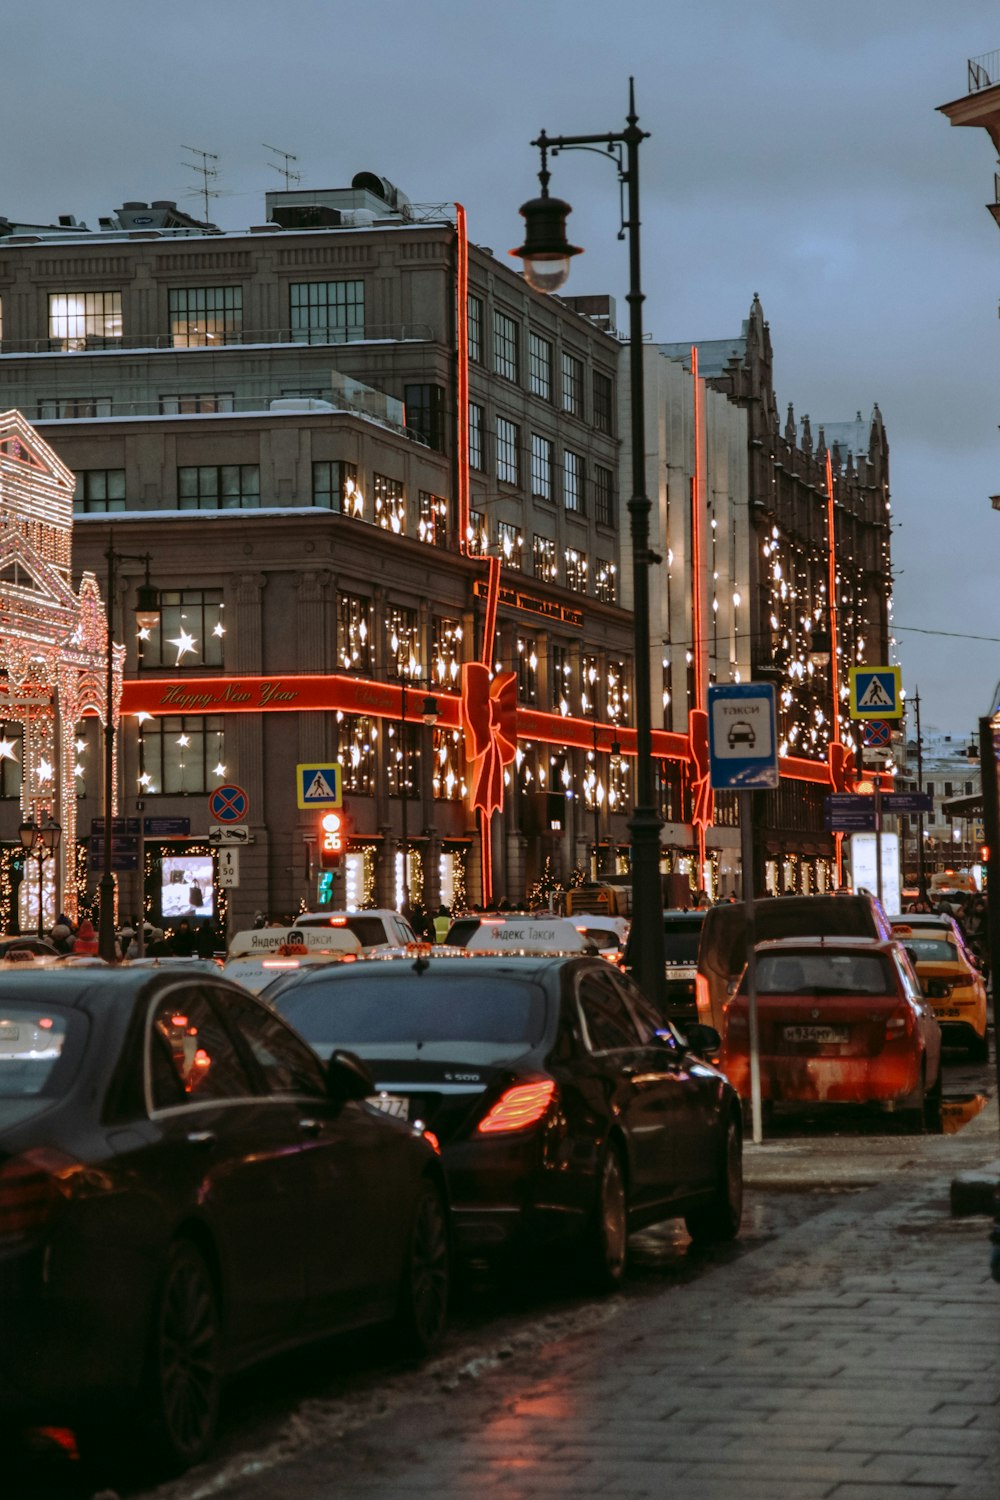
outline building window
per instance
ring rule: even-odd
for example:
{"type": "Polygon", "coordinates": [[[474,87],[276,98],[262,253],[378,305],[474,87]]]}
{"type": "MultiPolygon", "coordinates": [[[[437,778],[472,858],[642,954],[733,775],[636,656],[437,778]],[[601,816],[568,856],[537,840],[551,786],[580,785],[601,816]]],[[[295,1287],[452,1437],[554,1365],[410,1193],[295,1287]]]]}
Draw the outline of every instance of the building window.
{"type": "Polygon", "coordinates": [[[364,282],[360,280],[290,284],[290,324],[292,341],[313,344],[348,342],[364,338],[364,282]]]}
{"type": "Polygon", "coordinates": [[[552,400],[553,346],[549,341],[534,333],[529,333],[529,388],[532,393],[546,400],[552,400]]]}
{"type": "Polygon", "coordinates": [[[96,469],[77,472],[73,504],[74,513],[87,513],[125,511],[125,469],[96,469]]]}
{"type": "Polygon", "coordinates": [[[565,717],[569,713],[572,672],[569,648],[553,643],[550,648],[550,668],[549,692],[551,708],[565,717]]]}
{"type": "Polygon", "coordinates": [[[495,309],[493,319],[494,354],[493,365],[495,373],[516,383],[519,381],[519,329],[516,320],[495,309]]]}
{"type": "Polygon", "coordinates": [[[610,527],[615,525],[614,479],[613,471],[604,467],[595,465],[593,471],[593,479],[592,483],[595,521],[599,524],[610,527]]]}
{"type": "Polygon", "coordinates": [[[217,785],[226,774],[224,742],[224,716],[156,716],[143,725],[144,774],[148,778],[143,790],[148,794],[179,795],[204,794],[217,785]]]}
{"type": "Polygon", "coordinates": [[[467,302],[468,336],[468,356],[471,362],[482,363],[483,357],[483,319],[484,305],[482,299],[469,294],[467,302]]]}
{"type": "Polygon", "coordinates": [[[178,508],[182,510],[197,510],[256,508],[260,506],[260,478],[258,465],[223,465],[178,467],[178,508]]]}
{"type": "Polygon", "coordinates": [[[347,715],[337,711],[337,756],[342,768],[342,790],[362,795],[373,795],[375,787],[375,745],[377,734],[374,722],[368,715],[347,715]]]}
{"type": "MultiPolygon", "coordinates": [[[[0,757],[0,799],[7,799],[20,796],[22,779],[23,753],[23,727],[16,723],[5,723],[0,734],[0,742],[7,747],[0,757]]],[[[78,746],[85,745],[86,723],[83,721],[77,726],[78,746]]],[[[78,765],[82,753],[78,747],[77,758],[78,765]]],[[[80,780],[78,775],[77,787],[79,795],[80,780]]]]}
{"type": "Polygon", "coordinates": [[[552,501],[553,442],[536,434],[531,434],[531,489],[533,497],[547,501],[552,501]]]}
{"type": "Polygon", "coordinates": [[[566,584],[568,588],[580,593],[586,593],[588,567],[586,554],[574,548],[567,548],[565,552],[566,576],[566,584]]]}
{"type": "Polygon", "coordinates": [[[584,458],[580,455],[565,449],[564,454],[563,494],[565,510],[581,514],[584,512],[584,458]]]}
{"type": "Polygon", "coordinates": [[[468,436],[469,458],[470,468],[480,471],[485,471],[484,435],[485,423],[485,412],[483,406],[469,402],[469,432],[468,436]]]}
{"type": "Polygon", "coordinates": [[[385,615],[385,654],[387,675],[395,679],[421,675],[422,667],[419,658],[419,628],[417,610],[402,606],[389,606],[385,615]]]}
{"type": "Polygon", "coordinates": [[[551,582],[555,581],[557,577],[556,546],[555,541],[536,534],[533,539],[533,574],[535,578],[551,582]]]}
{"type": "Polygon", "coordinates": [[[446,547],[448,543],[448,503],[446,498],[426,491],[418,491],[419,511],[418,533],[419,539],[431,545],[446,547]]]}
{"type": "Polygon", "coordinates": [[[71,351],[103,347],[120,342],[122,335],[121,291],[100,291],[52,294],[48,297],[50,346],[64,351],[71,351]]]}
{"type": "Polygon", "coordinates": [[[226,413],[234,412],[234,393],[229,393],[188,393],[172,395],[161,395],[159,399],[159,410],[162,415],[226,413]]]}
{"type": "Polygon", "coordinates": [[[312,464],[312,502],[315,506],[342,513],[356,519],[363,519],[364,509],[362,493],[357,483],[357,465],[341,461],[319,461],[312,464]]]}
{"type": "Polygon", "coordinates": [[[520,430],[516,424],[502,417],[497,417],[497,479],[517,486],[520,481],[520,457],[519,448],[520,430]]]}
{"type": "Polygon", "coordinates": [[[174,288],[168,292],[171,342],[174,347],[212,347],[237,341],[242,330],[242,286],[174,288]]]}
{"type": "Polygon", "coordinates": [[[443,452],[445,448],[444,437],[445,395],[444,388],[436,384],[406,384],[404,388],[405,426],[414,432],[436,451],[443,452]]]}
{"type": "Polygon", "coordinates": [[[593,424],[596,430],[613,435],[614,427],[613,396],[613,383],[610,376],[595,370],[593,374],[593,424]]]}
{"type": "Polygon", "coordinates": [[[37,410],[39,420],[66,419],[78,419],[108,417],[112,416],[112,398],[108,396],[100,397],[93,396],[40,399],[37,410]]]}
{"type": "Polygon", "coordinates": [[[337,660],[340,667],[370,671],[372,666],[372,647],[371,630],[372,602],[369,598],[346,593],[337,593],[337,660]]]}
{"type": "Polygon", "coordinates": [[[461,800],[467,795],[467,788],[464,780],[465,748],[463,737],[460,731],[435,729],[433,736],[433,758],[432,781],[433,795],[436,800],[461,800]]]}
{"type": "Polygon", "coordinates": [[[595,593],[597,598],[608,604],[617,604],[617,569],[614,562],[598,560],[596,564],[595,579],[595,593]]]}
{"type": "Polygon", "coordinates": [[[565,412],[582,417],[584,413],[583,390],[584,365],[582,361],[573,355],[563,352],[561,361],[562,375],[562,407],[565,412]]]}
{"type": "Polygon", "coordinates": [[[444,687],[454,686],[460,675],[463,633],[460,620],[448,617],[432,616],[432,666],[431,675],[434,682],[444,687]]]}
{"type": "Polygon", "coordinates": [[[222,667],[224,659],[224,607],[222,590],[161,590],[159,595],[161,615],[159,623],[141,635],[140,668],[200,669],[207,667],[222,667]]]}
{"type": "Polygon", "coordinates": [[[484,513],[470,508],[466,540],[468,552],[473,555],[486,555],[489,540],[484,513]]]}
{"type": "Polygon", "coordinates": [[[373,477],[373,485],[375,524],[398,535],[406,532],[406,512],[403,482],[375,473],[373,477]]]}
{"type": "Polygon", "coordinates": [[[497,526],[497,540],[502,564],[513,569],[520,570],[522,566],[523,556],[523,537],[515,524],[500,521],[497,526]]]}
{"type": "Polygon", "coordinates": [[[630,720],[630,696],[629,683],[631,672],[631,662],[626,660],[608,662],[606,672],[606,704],[608,718],[616,724],[628,724],[630,720]]]}

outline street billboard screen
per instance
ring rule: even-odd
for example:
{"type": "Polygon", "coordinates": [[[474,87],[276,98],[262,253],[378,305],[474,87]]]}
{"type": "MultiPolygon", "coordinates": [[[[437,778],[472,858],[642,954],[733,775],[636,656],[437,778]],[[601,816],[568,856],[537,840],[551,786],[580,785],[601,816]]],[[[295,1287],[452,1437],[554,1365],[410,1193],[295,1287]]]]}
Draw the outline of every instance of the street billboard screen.
{"type": "Polygon", "coordinates": [[[171,855],[163,858],[161,880],[161,911],[164,922],[171,922],[183,917],[212,919],[214,915],[213,861],[211,855],[171,855]]]}

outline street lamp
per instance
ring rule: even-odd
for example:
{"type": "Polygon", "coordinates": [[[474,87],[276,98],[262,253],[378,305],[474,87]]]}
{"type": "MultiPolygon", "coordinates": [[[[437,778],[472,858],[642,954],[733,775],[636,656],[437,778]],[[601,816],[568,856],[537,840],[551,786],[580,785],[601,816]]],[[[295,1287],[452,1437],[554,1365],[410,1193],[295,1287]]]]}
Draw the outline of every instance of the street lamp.
{"type": "MultiPolygon", "coordinates": [[[[116,552],[109,538],[109,544],[106,550],[107,574],[106,608],[107,614],[106,696],[104,731],[103,802],[104,824],[103,861],[99,906],[99,954],[109,963],[115,960],[114,908],[115,883],[112,869],[114,784],[114,638],[113,625],[116,584],[116,564],[125,561],[142,562],[145,566],[144,582],[138,587],[135,611],[136,624],[139,631],[149,631],[159,623],[161,613],[158,592],[150,581],[150,553],[136,555],[116,552]]],[[[144,875],[140,868],[140,883],[144,875]]]]}
{"type": "Polygon", "coordinates": [[[38,861],[38,906],[37,937],[44,938],[44,862],[47,855],[54,855],[60,844],[62,827],[49,815],[46,822],[42,824],[29,819],[21,824],[18,831],[21,844],[26,854],[35,854],[38,861]]]}
{"type": "Polygon", "coordinates": [[[570,259],[581,250],[567,242],[565,227],[570,205],[548,196],[548,153],[555,155],[564,150],[601,148],[617,167],[619,183],[627,189],[627,215],[622,215],[619,238],[629,237],[629,351],[631,390],[632,493],[628,503],[632,549],[636,736],[636,799],[628,825],[632,841],[632,897],[634,976],[649,997],[663,1006],[665,981],[660,850],[661,822],[655,800],[650,683],[649,568],[654,558],[649,549],[650,501],[645,491],[645,428],[639,194],[639,145],[649,134],[638,128],[634,97],[634,79],[630,79],[626,130],[601,134],[548,137],[544,131],[531,143],[541,151],[540,196],[524,204],[520,211],[525,220],[525,242],[511,254],[523,259],[525,280],[538,292],[557,292],[568,276],[570,259]]]}
{"type": "MultiPolygon", "coordinates": [[[[408,805],[409,799],[409,772],[408,739],[406,725],[408,687],[425,687],[430,685],[426,679],[415,679],[404,674],[400,679],[401,693],[401,715],[399,723],[400,746],[397,755],[399,770],[399,788],[401,803],[401,839],[403,858],[402,875],[403,903],[408,909],[410,904],[409,873],[408,805]]],[[[430,693],[424,697],[421,709],[421,719],[428,728],[437,722],[439,710],[437,699],[430,693]]]]}

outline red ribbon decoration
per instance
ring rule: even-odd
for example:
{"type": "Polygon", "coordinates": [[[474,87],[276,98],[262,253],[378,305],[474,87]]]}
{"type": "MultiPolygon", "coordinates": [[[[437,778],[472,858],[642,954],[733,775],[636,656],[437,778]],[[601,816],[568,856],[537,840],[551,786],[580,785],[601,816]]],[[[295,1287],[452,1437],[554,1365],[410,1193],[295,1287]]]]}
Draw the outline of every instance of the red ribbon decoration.
{"type": "Polygon", "coordinates": [[[467,757],[475,766],[471,805],[482,810],[486,818],[503,807],[503,769],[515,758],[517,738],[517,677],[515,672],[500,673],[491,678],[489,667],[482,663],[468,662],[462,665],[462,717],[467,757]]]}
{"type": "Polygon", "coordinates": [[[714,822],[714,796],[710,783],[708,714],[705,709],[695,708],[689,712],[689,737],[693,801],[692,824],[704,830],[714,822]]]}
{"type": "Polygon", "coordinates": [[[854,753],[842,741],[831,741],[828,746],[828,761],[830,780],[835,793],[843,793],[849,791],[855,783],[856,778],[854,753]]]}

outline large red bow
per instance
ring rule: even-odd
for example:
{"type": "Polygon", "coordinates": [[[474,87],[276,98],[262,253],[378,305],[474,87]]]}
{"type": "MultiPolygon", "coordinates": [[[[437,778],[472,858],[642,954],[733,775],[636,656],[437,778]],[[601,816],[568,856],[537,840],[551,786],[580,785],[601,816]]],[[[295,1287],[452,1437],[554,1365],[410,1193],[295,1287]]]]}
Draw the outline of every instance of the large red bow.
{"type": "Polygon", "coordinates": [[[828,764],[831,783],[835,793],[844,793],[853,787],[855,780],[855,758],[852,750],[840,741],[830,741],[828,748],[828,764]]]}
{"type": "Polygon", "coordinates": [[[517,678],[514,672],[499,673],[491,678],[490,669],[482,663],[468,662],[462,666],[462,718],[468,759],[475,763],[475,778],[471,799],[472,806],[481,808],[487,818],[503,806],[503,770],[514,758],[516,752],[517,678]]]}
{"type": "Polygon", "coordinates": [[[692,824],[703,829],[711,825],[714,817],[714,797],[710,783],[708,715],[704,709],[695,708],[689,712],[689,738],[693,801],[692,824]]]}

